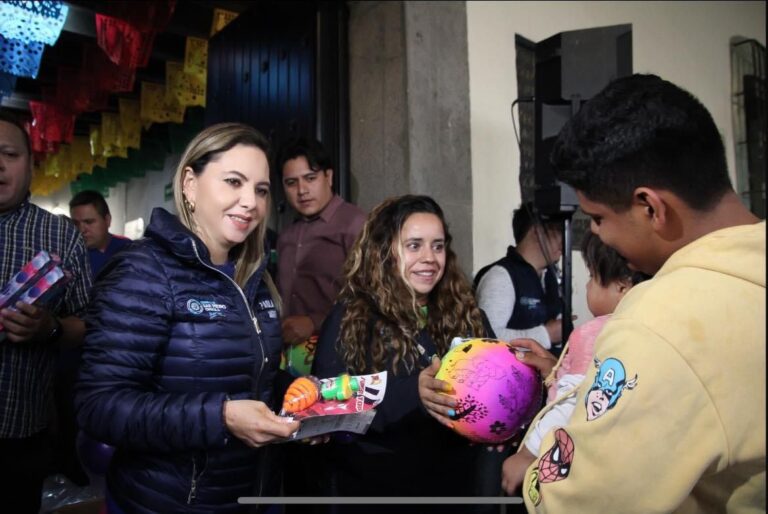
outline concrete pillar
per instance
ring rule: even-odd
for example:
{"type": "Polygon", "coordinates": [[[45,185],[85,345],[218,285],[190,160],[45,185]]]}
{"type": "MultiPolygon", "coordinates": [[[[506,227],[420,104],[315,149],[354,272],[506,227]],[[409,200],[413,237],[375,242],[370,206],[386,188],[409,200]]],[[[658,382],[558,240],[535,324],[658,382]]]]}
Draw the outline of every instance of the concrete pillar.
{"type": "Polygon", "coordinates": [[[409,193],[431,195],[445,211],[454,241],[453,246],[463,270],[470,276],[472,268],[472,199],[466,9],[464,2],[350,2],[349,45],[351,167],[352,199],[367,211],[387,197],[409,193]]]}

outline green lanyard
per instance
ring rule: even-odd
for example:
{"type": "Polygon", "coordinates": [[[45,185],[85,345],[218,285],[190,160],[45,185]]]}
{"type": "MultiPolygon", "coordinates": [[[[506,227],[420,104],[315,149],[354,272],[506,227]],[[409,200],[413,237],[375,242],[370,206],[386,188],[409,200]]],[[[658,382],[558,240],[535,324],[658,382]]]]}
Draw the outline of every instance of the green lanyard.
{"type": "Polygon", "coordinates": [[[427,325],[428,313],[428,306],[424,305],[419,307],[419,312],[418,329],[420,330],[424,329],[427,325]]]}
{"type": "MultiPolygon", "coordinates": [[[[419,307],[419,315],[418,326],[419,330],[423,330],[427,326],[428,314],[428,306],[424,305],[419,307]]],[[[416,342],[416,346],[419,353],[419,358],[422,359],[426,358],[426,365],[428,366],[431,361],[431,356],[426,355],[426,350],[420,343],[416,342]]]]}

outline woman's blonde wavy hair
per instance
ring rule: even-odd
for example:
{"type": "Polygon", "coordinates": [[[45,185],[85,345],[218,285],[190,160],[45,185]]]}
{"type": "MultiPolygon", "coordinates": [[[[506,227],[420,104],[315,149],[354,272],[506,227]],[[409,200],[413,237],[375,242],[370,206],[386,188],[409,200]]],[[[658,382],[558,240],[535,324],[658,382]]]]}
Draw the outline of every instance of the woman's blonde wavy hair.
{"type": "MultiPolygon", "coordinates": [[[[249,125],[238,123],[220,123],[208,127],[195,136],[187,146],[177,166],[173,182],[174,186],[174,201],[180,222],[193,233],[198,234],[193,212],[183,192],[185,171],[190,168],[196,176],[200,176],[211,161],[215,161],[221,154],[238,145],[243,145],[257,148],[264,152],[269,163],[270,153],[270,143],[259,131],[249,125]]],[[[265,256],[264,243],[272,195],[268,195],[265,213],[265,217],[243,243],[234,247],[230,254],[235,263],[235,282],[242,288],[251,276],[260,266],[265,256]]],[[[269,273],[265,270],[264,278],[275,302],[278,306],[280,297],[269,273]]]]}
{"type": "Polygon", "coordinates": [[[391,361],[391,369],[395,373],[400,362],[410,371],[419,363],[416,339],[419,329],[421,316],[414,291],[404,277],[397,255],[402,255],[401,231],[407,219],[415,213],[431,213],[439,218],[445,231],[445,250],[446,260],[443,276],[428,296],[426,329],[436,345],[440,356],[446,353],[454,336],[484,336],[484,330],[481,313],[476,303],[470,284],[458,266],[456,256],[451,247],[452,240],[441,207],[429,196],[406,195],[387,199],[372,210],[346,261],[344,272],[346,282],[338,297],[347,307],[342,319],[338,346],[348,371],[355,373],[383,371],[391,361]]]}

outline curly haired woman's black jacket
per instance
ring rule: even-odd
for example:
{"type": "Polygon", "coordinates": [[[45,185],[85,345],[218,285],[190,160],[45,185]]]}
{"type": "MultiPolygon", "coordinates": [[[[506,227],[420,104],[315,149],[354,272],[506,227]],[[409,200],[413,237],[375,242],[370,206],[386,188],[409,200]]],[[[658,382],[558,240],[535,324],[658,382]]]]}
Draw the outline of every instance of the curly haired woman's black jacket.
{"type": "MultiPolygon", "coordinates": [[[[486,451],[478,446],[470,446],[468,440],[459,436],[433,419],[422,406],[418,393],[418,374],[438,351],[426,329],[418,333],[418,343],[425,349],[420,365],[409,371],[401,363],[395,375],[388,365],[387,386],[385,396],[366,435],[353,437],[349,443],[331,441],[328,449],[330,469],[335,476],[336,491],[331,491],[341,496],[471,496],[475,491],[473,481],[464,473],[473,466],[476,451],[486,451]]],[[[341,322],[346,307],[338,302],[323,324],[313,364],[313,374],[321,378],[332,377],[347,371],[337,350],[341,322]]],[[[493,333],[484,318],[486,329],[484,336],[493,337],[493,333]]]]}
{"type": "Polygon", "coordinates": [[[258,495],[264,467],[263,450],[251,449],[229,433],[223,421],[222,405],[226,399],[257,399],[273,404],[272,385],[280,360],[281,339],[278,315],[263,277],[263,265],[241,290],[229,276],[212,265],[206,246],[164,209],[155,209],[144,237],[113,257],[94,288],[86,321],[87,331],[76,394],[79,425],[93,437],[117,448],[106,477],[111,497],[128,513],[183,512],[240,512],[244,508],[236,503],[238,496],[258,495]]]}

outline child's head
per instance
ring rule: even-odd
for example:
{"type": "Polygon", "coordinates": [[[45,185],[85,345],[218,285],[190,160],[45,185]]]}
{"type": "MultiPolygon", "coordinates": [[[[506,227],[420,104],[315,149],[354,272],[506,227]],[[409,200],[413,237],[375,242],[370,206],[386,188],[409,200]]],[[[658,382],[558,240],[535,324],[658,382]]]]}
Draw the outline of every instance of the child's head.
{"type": "Polygon", "coordinates": [[[649,278],[648,275],[630,270],[625,259],[614,250],[603,243],[597,235],[589,232],[585,235],[582,244],[582,254],[591,277],[587,284],[587,302],[590,312],[595,316],[600,316],[612,313],[622,298],[633,285],[649,278]]]}

